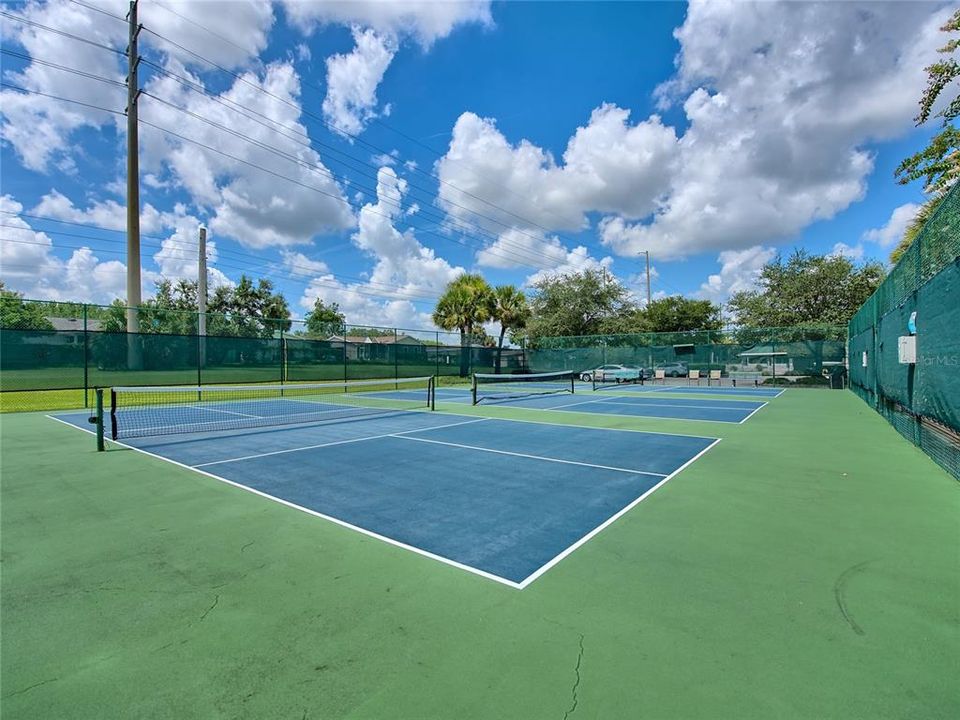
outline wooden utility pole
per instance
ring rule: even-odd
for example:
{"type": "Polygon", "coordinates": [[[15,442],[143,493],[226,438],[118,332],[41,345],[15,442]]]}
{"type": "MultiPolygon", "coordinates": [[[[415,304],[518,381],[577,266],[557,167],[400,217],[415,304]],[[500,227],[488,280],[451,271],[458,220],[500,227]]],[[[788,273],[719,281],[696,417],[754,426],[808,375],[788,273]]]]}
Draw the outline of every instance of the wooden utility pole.
{"type": "MultiPolygon", "coordinates": [[[[127,270],[126,278],[127,304],[127,333],[134,334],[139,332],[139,307],[141,303],[140,214],[138,150],[138,115],[137,104],[139,92],[138,79],[138,66],[140,58],[138,52],[138,36],[140,29],[137,12],[138,0],[132,0],[129,5],[128,22],[129,37],[127,51],[128,56],[127,97],[127,270]]],[[[130,335],[128,346],[128,369],[139,369],[142,365],[142,355],[138,336],[130,335]]]]}
{"type": "Polygon", "coordinates": [[[647,308],[649,308],[651,303],[651,284],[650,267],[649,250],[644,251],[646,258],[646,279],[647,301],[647,308]]]}

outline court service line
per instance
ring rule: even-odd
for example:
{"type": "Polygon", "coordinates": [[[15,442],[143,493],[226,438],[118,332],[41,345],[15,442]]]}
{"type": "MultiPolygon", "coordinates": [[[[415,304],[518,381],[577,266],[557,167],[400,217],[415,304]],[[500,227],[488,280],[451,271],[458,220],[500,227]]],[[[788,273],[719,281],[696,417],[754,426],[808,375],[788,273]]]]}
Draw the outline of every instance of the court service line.
{"type": "Polygon", "coordinates": [[[576,541],[524,579],[519,584],[519,589],[524,589],[549,570],[556,565],[632,509],[714,447],[721,439],[716,440],[666,476],[659,482],[612,516],[576,541]]]}
{"type": "Polygon", "coordinates": [[[334,441],[318,444],[249,455],[221,460],[202,463],[186,467],[198,468],[266,457],[321,448],[399,436],[403,434],[468,424],[486,421],[491,418],[481,418],[468,421],[447,424],[428,428],[419,428],[412,430],[334,441]]]}
{"type": "Polygon", "coordinates": [[[397,434],[392,436],[406,440],[435,444],[503,455],[532,459],[564,464],[601,469],[619,472],[664,478],[666,474],[582,462],[515,452],[451,442],[435,440],[424,438],[397,434]]]}

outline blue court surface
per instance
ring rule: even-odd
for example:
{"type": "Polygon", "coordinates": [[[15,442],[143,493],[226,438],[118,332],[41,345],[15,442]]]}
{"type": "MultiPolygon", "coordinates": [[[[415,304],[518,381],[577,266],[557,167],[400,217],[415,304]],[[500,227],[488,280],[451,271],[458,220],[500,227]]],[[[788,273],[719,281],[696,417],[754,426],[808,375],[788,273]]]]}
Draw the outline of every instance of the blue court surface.
{"type": "MultiPolygon", "coordinates": [[[[531,395],[526,397],[498,399],[493,398],[483,403],[491,405],[508,404],[512,407],[568,412],[705,421],[729,423],[742,423],[766,404],[762,401],[700,398],[662,398],[646,394],[638,396],[586,392],[531,395]]],[[[469,403],[471,399],[468,391],[456,388],[438,388],[436,392],[436,403],[469,403]]]]}
{"type": "MultiPolygon", "coordinates": [[[[198,432],[129,439],[122,444],[223,480],[385,541],[521,589],[629,509],[718,442],[715,438],[566,426],[435,413],[401,411],[388,414],[313,423],[215,432],[198,432]]],[[[69,413],[55,418],[88,431],[87,413],[69,413]]]]}

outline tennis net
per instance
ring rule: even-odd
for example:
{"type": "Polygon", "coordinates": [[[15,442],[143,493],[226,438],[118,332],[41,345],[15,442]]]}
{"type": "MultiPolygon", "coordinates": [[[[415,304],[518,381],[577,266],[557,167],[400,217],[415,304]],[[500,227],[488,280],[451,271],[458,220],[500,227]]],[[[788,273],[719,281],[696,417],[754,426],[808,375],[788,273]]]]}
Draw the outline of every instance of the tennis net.
{"type": "Polygon", "coordinates": [[[181,433],[219,431],[289,424],[323,422],[412,410],[434,409],[434,379],[430,377],[415,378],[312,384],[213,386],[116,387],[110,390],[110,435],[114,440],[128,438],[181,433]]]}
{"type": "Polygon", "coordinates": [[[573,393],[575,389],[575,381],[576,373],[570,371],[541,373],[505,375],[495,374],[474,374],[471,387],[473,404],[476,405],[484,401],[495,401],[521,398],[533,395],[560,393],[573,393]]]}

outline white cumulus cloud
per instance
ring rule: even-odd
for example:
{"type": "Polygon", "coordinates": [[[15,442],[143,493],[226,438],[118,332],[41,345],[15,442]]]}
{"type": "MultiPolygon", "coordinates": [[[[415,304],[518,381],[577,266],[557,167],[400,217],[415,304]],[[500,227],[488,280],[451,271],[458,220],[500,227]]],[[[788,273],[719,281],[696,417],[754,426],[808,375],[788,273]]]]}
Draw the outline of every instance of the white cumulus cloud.
{"type": "Polygon", "coordinates": [[[886,224],[879,228],[870,229],[863,233],[862,240],[878,244],[882,247],[891,247],[901,240],[907,227],[920,209],[920,205],[912,203],[906,203],[894,209],[886,224]]]}
{"type": "Polygon", "coordinates": [[[361,132],[369,121],[377,117],[377,89],[397,50],[395,42],[390,36],[381,36],[373,30],[353,27],[355,47],[350,53],[334,55],[326,59],[327,75],[327,92],[322,107],[324,116],[336,130],[344,134],[355,135],[361,132]]]}

